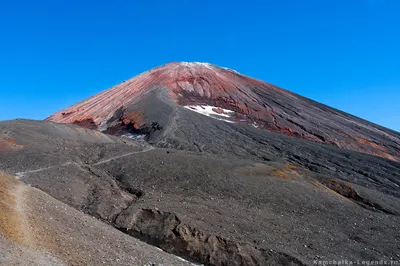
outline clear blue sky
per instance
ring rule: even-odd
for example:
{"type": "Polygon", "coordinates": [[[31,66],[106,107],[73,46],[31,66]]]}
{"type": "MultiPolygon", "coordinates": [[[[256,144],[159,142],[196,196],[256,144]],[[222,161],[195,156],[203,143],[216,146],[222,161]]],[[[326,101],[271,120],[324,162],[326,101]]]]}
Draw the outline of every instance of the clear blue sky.
{"type": "Polygon", "coordinates": [[[42,1],[0,0],[0,120],[18,118],[43,119],[52,113],[153,67],[173,61],[193,61],[208,62],[231,68],[250,76],[255,77],[385,126],[400,131],[400,0],[289,0],[260,1],[186,0],[128,0],[124,1],[54,0],[42,1]]]}

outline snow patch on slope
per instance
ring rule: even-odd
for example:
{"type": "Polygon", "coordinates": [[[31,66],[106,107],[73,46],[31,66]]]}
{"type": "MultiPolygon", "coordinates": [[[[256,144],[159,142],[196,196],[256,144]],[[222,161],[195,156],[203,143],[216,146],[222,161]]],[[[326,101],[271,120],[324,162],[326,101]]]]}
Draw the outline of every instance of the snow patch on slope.
{"type": "Polygon", "coordinates": [[[235,123],[236,122],[223,118],[230,118],[234,116],[236,112],[226,109],[225,109],[218,107],[206,105],[187,105],[189,106],[184,106],[184,108],[201,114],[210,117],[223,121],[231,123],[235,123]]]}
{"type": "Polygon", "coordinates": [[[221,67],[224,69],[228,71],[230,71],[236,74],[242,75],[244,75],[239,72],[233,69],[232,69],[225,67],[221,67]]]}
{"type": "Polygon", "coordinates": [[[214,69],[212,64],[208,63],[198,62],[182,62],[181,64],[185,66],[192,67],[190,68],[201,67],[205,67],[209,69],[214,71],[216,69],[214,69]]]}
{"type": "Polygon", "coordinates": [[[145,141],[146,139],[146,135],[144,134],[133,134],[130,133],[126,134],[120,136],[123,138],[127,138],[137,141],[145,141]]]}

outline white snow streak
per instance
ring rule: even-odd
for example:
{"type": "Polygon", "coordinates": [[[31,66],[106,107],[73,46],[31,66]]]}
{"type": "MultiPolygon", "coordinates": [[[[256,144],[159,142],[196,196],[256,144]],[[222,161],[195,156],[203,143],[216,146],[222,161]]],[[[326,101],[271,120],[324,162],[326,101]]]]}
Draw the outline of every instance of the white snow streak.
{"type": "Polygon", "coordinates": [[[235,112],[227,109],[225,109],[218,107],[206,105],[188,105],[190,106],[185,106],[183,107],[187,109],[201,114],[210,117],[223,121],[231,123],[235,122],[227,119],[222,119],[225,118],[229,118],[235,115],[235,112]]]}
{"type": "Polygon", "coordinates": [[[216,69],[214,69],[212,64],[200,62],[181,62],[181,65],[184,65],[192,68],[195,67],[201,67],[199,66],[205,67],[209,69],[214,71],[216,69]]]}

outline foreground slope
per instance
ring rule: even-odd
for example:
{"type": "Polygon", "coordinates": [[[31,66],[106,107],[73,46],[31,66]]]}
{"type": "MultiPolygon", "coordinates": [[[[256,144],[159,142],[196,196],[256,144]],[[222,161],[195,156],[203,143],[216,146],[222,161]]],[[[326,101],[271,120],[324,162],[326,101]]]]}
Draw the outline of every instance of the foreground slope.
{"type": "Polygon", "coordinates": [[[7,265],[145,265],[193,265],[128,236],[105,224],[66,205],[37,189],[30,187],[11,176],[0,172],[0,207],[1,211],[0,226],[0,265],[7,265]]]}
{"type": "MultiPolygon", "coordinates": [[[[91,215],[124,233],[192,261],[208,265],[312,265],[314,259],[387,260],[400,258],[400,236],[398,228],[400,209],[400,164],[390,160],[346,150],[232,123],[227,123],[184,109],[176,119],[184,119],[187,126],[183,128],[177,127],[173,134],[160,132],[151,136],[157,140],[164,138],[165,146],[175,145],[182,149],[154,148],[146,143],[104,134],[76,126],[37,121],[21,120],[0,122],[0,139],[9,145],[0,152],[0,168],[78,210],[91,215]],[[187,151],[194,145],[191,138],[197,142],[194,151],[187,151]]],[[[113,253],[108,259],[117,258],[113,253]]],[[[163,107],[161,99],[157,106],[163,107]]],[[[117,262],[109,264],[122,265],[117,262]]]]}
{"type": "MultiPolygon", "coordinates": [[[[203,63],[171,63],[143,73],[112,88],[54,114],[47,120],[63,123],[76,124],[114,134],[135,133],[143,133],[147,134],[162,130],[164,138],[157,138],[158,143],[168,141],[168,145],[179,146],[176,142],[177,128],[187,129],[184,111],[188,110],[239,125],[254,127],[272,132],[276,132],[337,147],[379,156],[396,161],[400,160],[400,134],[398,133],[300,96],[267,83],[247,77],[232,70],[203,63]]],[[[205,141],[198,144],[205,145],[205,141]]]]}

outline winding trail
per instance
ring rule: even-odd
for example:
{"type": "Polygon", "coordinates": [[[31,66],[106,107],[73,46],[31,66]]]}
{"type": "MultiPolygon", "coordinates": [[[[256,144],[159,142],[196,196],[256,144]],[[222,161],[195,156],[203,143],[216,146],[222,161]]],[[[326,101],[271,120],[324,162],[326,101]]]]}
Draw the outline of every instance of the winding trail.
{"type": "MultiPolygon", "coordinates": [[[[39,168],[37,169],[14,173],[17,179],[21,179],[23,177],[27,174],[39,172],[51,169],[57,167],[61,167],[69,165],[74,164],[80,167],[81,166],[79,163],[73,162],[67,162],[65,163],[60,165],[56,165],[45,167],[39,168]]],[[[110,161],[126,157],[134,154],[138,154],[148,152],[155,149],[153,146],[148,146],[142,150],[128,153],[121,155],[114,156],[107,159],[101,160],[91,165],[93,165],[94,166],[110,162],[110,161]]]]}
{"type": "Polygon", "coordinates": [[[19,179],[23,177],[27,174],[31,173],[40,172],[42,171],[51,169],[55,167],[66,166],[70,164],[72,164],[75,162],[68,162],[60,165],[55,165],[47,167],[43,167],[38,169],[15,173],[15,177],[16,175],[17,179],[19,179]]]}
{"type": "Polygon", "coordinates": [[[118,159],[129,156],[135,154],[144,153],[155,149],[154,147],[150,146],[147,147],[141,151],[138,151],[125,154],[117,156],[112,157],[104,160],[102,160],[98,162],[93,164],[94,165],[98,165],[109,162],[113,160],[118,159]]]}

